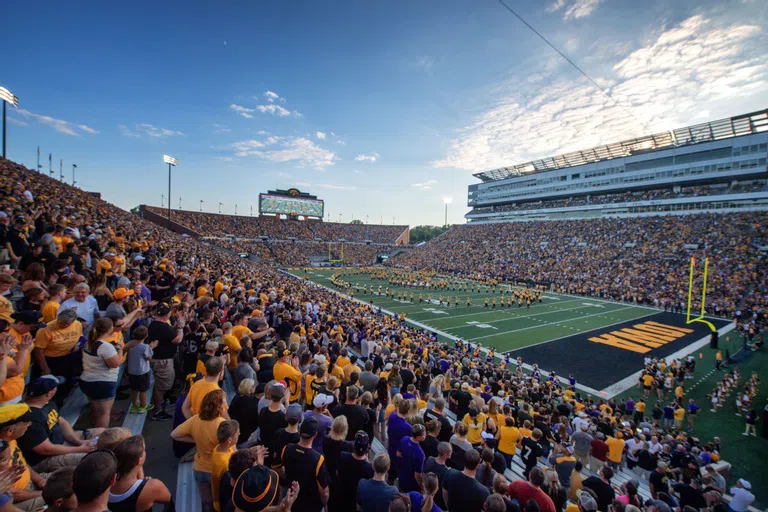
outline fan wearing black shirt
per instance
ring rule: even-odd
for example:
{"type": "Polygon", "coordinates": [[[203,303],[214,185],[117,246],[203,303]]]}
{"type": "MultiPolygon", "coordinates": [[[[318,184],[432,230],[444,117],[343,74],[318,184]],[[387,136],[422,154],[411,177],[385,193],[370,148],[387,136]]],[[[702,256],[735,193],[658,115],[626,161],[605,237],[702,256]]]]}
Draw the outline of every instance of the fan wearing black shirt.
{"type": "Polygon", "coordinates": [[[356,386],[352,386],[347,389],[347,399],[345,403],[337,406],[331,411],[334,418],[342,415],[346,416],[349,428],[346,437],[349,442],[354,439],[356,433],[360,430],[364,430],[369,418],[368,413],[364,407],[356,403],[358,396],[359,390],[356,386]]]}
{"type": "Polygon", "coordinates": [[[331,503],[329,508],[338,512],[356,512],[356,497],[358,484],[361,480],[374,478],[374,471],[372,465],[368,460],[368,452],[370,444],[368,435],[359,431],[355,436],[353,452],[343,452],[339,455],[335,475],[331,475],[332,483],[331,503]]]}
{"type": "Polygon", "coordinates": [[[175,328],[168,324],[172,310],[167,304],[162,304],[157,307],[154,318],[148,328],[147,345],[158,340],[158,344],[154,350],[152,359],[150,363],[155,379],[153,394],[154,412],[152,419],[162,421],[167,421],[174,418],[162,410],[162,403],[165,393],[172,389],[175,378],[173,359],[183,338],[184,324],[182,320],[177,321],[175,328]]]}
{"type": "Polygon", "coordinates": [[[445,477],[449,470],[447,463],[451,456],[452,452],[451,445],[447,442],[440,442],[438,445],[438,453],[436,457],[428,457],[424,463],[423,474],[433,473],[438,477],[439,487],[438,491],[435,495],[435,503],[442,510],[446,509],[442,493],[442,485],[445,477]]]}
{"type": "Polygon", "coordinates": [[[303,415],[303,408],[298,404],[291,404],[286,410],[285,415],[285,419],[287,423],[286,427],[277,429],[274,438],[274,451],[272,454],[272,468],[275,469],[282,467],[282,462],[281,455],[284,447],[292,443],[296,443],[300,442],[299,425],[303,415]]]}
{"type": "Polygon", "coordinates": [[[475,479],[476,471],[480,461],[480,455],[475,449],[470,449],[465,454],[465,466],[463,471],[449,470],[443,481],[442,492],[444,502],[449,512],[479,512],[483,510],[484,502],[490,493],[488,489],[475,479]]]}
{"type": "Polygon", "coordinates": [[[308,417],[303,420],[300,429],[301,438],[299,444],[290,444],[283,449],[282,458],[285,470],[285,479],[290,482],[297,481],[301,489],[294,505],[295,510],[305,512],[320,512],[328,502],[330,478],[323,455],[312,449],[312,443],[318,433],[319,423],[314,417],[308,417]]]}
{"type": "Polygon", "coordinates": [[[613,470],[607,466],[603,466],[600,471],[600,477],[594,476],[590,477],[583,481],[583,487],[588,488],[595,492],[598,498],[598,510],[609,510],[608,508],[612,503],[615,497],[615,492],[610,483],[610,481],[613,476],[613,470]]]}
{"type": "Polygon", "coordinates": [[[519,453],[522,461],[525,468],[524,473],[525,478],[527,479],[530,472],[537,464],[538,459],[542,456],[543,450],[539,442],[542,437],[542,432],[536,428],[532,432],[532,437],[523,437],[521,449],[519,453]]]}
{"type": "Polygon", "coordinates": [[[425,457],[437,457],[439,440],[437,436],[440,430],[440,423],[436,420],[432,420],[427,422],[426,426],[427,434],[426,438],[420,444],[425,457]]]}
{"type": "Polygon", "coordinates": [[[258,423],[262,445],[266,447],[269,451],[269,456],[267,461],[267,465],[272,465],[272,455],[275,449],[275,435],[279,429],[287,426],[285,413],[282,409],[281,401],[285,393],[285,387],[279,384],[274,384],[270,389],[268,398],[272,401],[269,406],[265,407],[260,411],[258,423]]]}
{"type": "Polygon", "coordinates": [[[424,413],[424,421],[428,423],[429,422],[435,420],[440,423],[440,431],[437,437],[440,442],[449,442],[452,435],[453,435],[451,423],[444,415],[445,400],[442,398],[437,398],[434,402],[434,409],[427,409],[424,413]]]}

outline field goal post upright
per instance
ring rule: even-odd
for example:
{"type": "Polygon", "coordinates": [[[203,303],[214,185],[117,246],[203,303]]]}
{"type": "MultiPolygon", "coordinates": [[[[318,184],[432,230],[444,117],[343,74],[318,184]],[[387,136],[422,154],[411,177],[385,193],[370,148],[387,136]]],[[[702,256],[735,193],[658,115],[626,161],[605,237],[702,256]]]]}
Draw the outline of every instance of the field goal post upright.
{"type": "Polygon", "coordinates": [[[328,261],[331,263],[342,263],[343,265],[344,259],[344,242],[340,242],[341,248],[340,254],[340,258],[338,259],[334,259],[331,250],[333,242],[328,242],[328,261]]]}
{"type": "Polygon", "coordinates": [[[701,306],[699,316],[695,318],[691,318],[691,313],[693,290],[694,271],[696,262],[695,261],[695,257],[691,257],[690,263],[689,278],[688,296],[686,316],[686,324],[690,324],[694,322],[700,322],[706,324],[713,332],[717,331],[716,327],[710,322],[704,318],[705,314],[705,306],[707,286],[708,268],[708,264],[709,258],[704,258],[704,267],[702,289],[701,306]]]}

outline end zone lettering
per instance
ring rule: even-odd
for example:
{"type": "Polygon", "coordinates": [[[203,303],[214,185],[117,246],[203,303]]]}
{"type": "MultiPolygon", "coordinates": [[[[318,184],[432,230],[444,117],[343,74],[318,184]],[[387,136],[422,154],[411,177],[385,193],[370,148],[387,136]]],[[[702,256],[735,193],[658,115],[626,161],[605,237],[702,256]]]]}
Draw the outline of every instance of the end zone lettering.
{"type": "Polygon", "coordinates": [[[588,338],[592,342],[608,345],[638,353],[645,353],[694,332],[692,329],[678,327],[651,321],[647,321],[633,326],[588,338]]]}

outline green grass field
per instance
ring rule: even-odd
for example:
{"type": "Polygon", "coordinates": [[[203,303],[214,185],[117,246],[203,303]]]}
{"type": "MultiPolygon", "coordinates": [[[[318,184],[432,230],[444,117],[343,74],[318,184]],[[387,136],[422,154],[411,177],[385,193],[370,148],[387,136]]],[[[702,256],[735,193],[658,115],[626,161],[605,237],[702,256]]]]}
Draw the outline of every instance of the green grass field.
{"type": "MultiPolygon", "coordinates": [[[[447,292],[451,297],[451,307],[437,305],[440,293],[416,288],[402,288],[389,286],[390,290],[414,292],[416,303],[395,300],[368,294],[356,293],[355,298],[368,302],[372,300],[374,305],[393,312],[406,314],[408,319],[425,325],[434,330],[494,349],[498,354],[619,323],[633,320],[658,312],[652,309],[580,297],[545,294],[542,303],[518,309],[517,304],[510,309],[500,309],[500,293],[477,293],[447,292]],[[496,297],[497,305],[496,310],[484,308],[484,299],[496,297]],[[426,303],[418,304],[418,297],[421,292],[426,303]],[[472,307],[467,307],[465,299],[469,296],[472,300],[472,307]],[[427,293],[432,293],[432,304],[426,302],[427,293]],[[455,308],[454,301],[457,295],[460,299],[459,306],[455,308]]],[[[337,270],[326,270],[314,269],[309,271],[309,280],[333,289],[330,279],[337,270]]],[[[364,274],[344,278],[353,284],[384,289],[389,285],[384,281],[374,280],[364,274]]],[[[304,277],[303,270],[291,272],[296,276],[304,277]]]]}

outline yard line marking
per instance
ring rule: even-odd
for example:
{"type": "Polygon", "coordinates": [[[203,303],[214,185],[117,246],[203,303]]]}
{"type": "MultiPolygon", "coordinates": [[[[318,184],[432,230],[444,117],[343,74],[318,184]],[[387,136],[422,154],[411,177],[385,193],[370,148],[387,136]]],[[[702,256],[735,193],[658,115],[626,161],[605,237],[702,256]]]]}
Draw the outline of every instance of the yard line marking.
{"type": "MultiPolygon", "coordinates": [[[[455,315],[450,317],[435,319],[433,320],[436,321],[448,320],[470,316],[475,316],[493,313],[498,312],[503,312],[505,313],[514,312],[518,309],[515,308],[509,309],[500,309],[459,315],[455,315]]],[[[536,308],[560,306],[562,304],[569,302],[574,302],[580,299],[574,299],[554,304],[540,304],[535,306],[536,308]]],[[[512,318],[521,317],[520,315],[512,315],[512,318]]],[[[474,306],[471,308],[478,307],[483,307],[481,306],[474,306]]],[[[461,309],[466,310],[466,307],[462,307],[461,309]]],[[[559,309],[558,311],[563,311],[563,309],[559,309]]],[[[412,314],[418,314],[417,312],[412,314]]]]}
{"type": "MultiPolygon", "coordinates": [[[[519,315],[507,318],[484,322],[482,323],[489,324],[517,319],[525,319],[532,318],[538,316],[551,314],[581,309],[588,307],[593,307],[593,305],[585,305],[576,307],[560,309],[553,311],[538,313],[530,315],[519,315]]],[[[463,328],[468,326],[458,326],[454,327],[445,328],[443,329],[448,331],[463,328]]],[[[604,306],[597,306],[602,308],[604,306]]],[[[535,319],[539,322],[541,320],[535,319]]],[[[447,318],[442,319],[446,320],[447,318]]]]}
{"type": "MultiPolygon", "coordinates": [[[[592,314],[555,322],[545,323],[541,325],[535,325],[524,328],[517,329],[480,337],[468,339],[468,341],[473,341],[490,337],[498,336],[532,329],[536,329],[541,327],[555,325],[581,319],[603,315],[606,313],[604,312],[600,312],[592,314]]],[[[635,308],[635,306],[627,306],[622,308],[616,309],[610,312],[615,312],[623,310],[635,308]]],[[[533,345],[529,345],[523,348],[526,348],[533,345]]],[[[643,316],[651,316],[649,314],[643,316]]]]}

